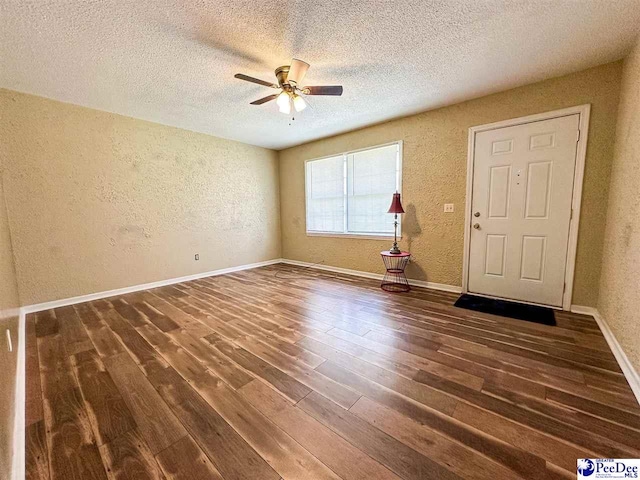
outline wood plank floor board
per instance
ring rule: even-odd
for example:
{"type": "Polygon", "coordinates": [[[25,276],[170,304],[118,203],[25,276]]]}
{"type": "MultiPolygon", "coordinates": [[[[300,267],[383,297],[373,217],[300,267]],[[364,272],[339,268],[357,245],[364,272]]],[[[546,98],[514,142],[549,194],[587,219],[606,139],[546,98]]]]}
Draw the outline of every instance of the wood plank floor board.
{"type": "Polygon", "coordinates": [[[294,480],[306,477],[322,480],[339,480],[335,473],[306,450],[292,438],[270,421],[241,396],[211,375],[204,375],[194,386],[195,390],[231,425],[260,456],[265,459],[280,476],[286,480],[294,480]]]}
{"type": "Polygon", "coordinates": [[[101,357],[107,357],[121,353],[125,351],[123,344],[118,339],[116,335],[102,318],[103,312],[99,312],[94,306],[89,303],[75,305],[74,307],[80,318],[94,347],[101,357]]]}
{"type": "Polygon", "coordinates": [[[101,454],[109,479],[114,480],[128,479],[143,480],[165,480],[165,477],[144,439],[138,430],[134,428],[102,445],[100,449],[101,454]]]}
{"type": "Polygon", "coordinates": [[[290,327],[289,322],[283,325],[276,325],[274,321],[276,319],[265,319],[264,316],[269,315],[264,313],[257,314],[249,312],[244,313],[244,315],[251,315],[250,320],[244,320],[240,318],[234,319],[228,322],[228,324],[249,324],[253,325],[254,331],[261,330],[266,335],[272,335],[278,338],[282,341],[293,343],[300,339],[302,335],[296,332],[290,327]]]}
{"type": "Polygon", "coordinates": [[[266,416],[326,465],[344,480],[400,480],[398,476],[350,443],[299,408],[290,403],[277,393],[259,381],[254,381],[240,389],[241,394],[266,416]]]}
{"type": "Polygon", "coordinates": [[[138,366],[128,354],[124,353],[104,359],[104,364],[117,387],[128,408],[131,412],[138,427],[152,452],[156,454],[184,436],[186,432],[184,428],[148,381],[138,366]]]}
{"type": "MultiPolygon", "coordinates": [[[[361,372],[369,371],[380,379],[379,383],[386,385],[392,384],[399,388],[410,388],[406,381],[397,378],[398,375],[410,381],[423,367],[436,372],[445,377],[478,390],[482,387],[485,379],[472,375],[468,375],[463,372],[432,362],[423,359],[400,355],[394,355],[390,352],[384,352],[392,358],[399,358],[400,362],[388,359],[374,351],[363,348],[358,345],[327,335],[322,337],[306,338],[298,342],[311,350],[323,355],[337,364],[347,366],[356,372],[359,368],[361,372]],[[323,338],[318,342],[316,338],[323,338]],[[336,344],[339,348],[333,348],[336,344]]],[[[451,411],[451,400],[438,395],[431,395],[434,401],[438,402],[441,411],[451,411]]]]}
{"type": "Polygon", "coordinates": [[[67,306],[54,309],[56,317],[58,320],[60,332],[68,355],[73,355],[84,351],[93,349],[93,345],[73,306],[67,306]]]}
{"type": "MultiPolygon", "coordinates": [[[[383,314],[388,317],[396,319],[407,324],[402,328],[432,326],[436,332],[445,333],[465,334],[497,339],[501,338],[519,340],[527,343],[532,349],[543,349],[547,346],[556,345],[560,348],[566,348],[573,350],[576,346],[576,333],[557,328],[552,331],[541,329],[536,324],[518,325],[517,329],[512,328],[514,320],[505,317],[487,316],[487,318],[475,318],[476,312],[470,312],[464,315],[452,314],[452,308],[447,312],[410,308],[402,310],[381,308],[375,309],[368,307],[358,312],[359,316],[370,314],[374,316],[383,314]],[[505,326],[505,321],[511,323],[505,326]]],[[[593,349],[591,345],[586,345],[579,351],[611,359],[612,355],[610,351],[599,349],[593,349]]],[[[418,330],[412,329],[418,334],[418,330]]],[[[602,345],[599,341],[597,345],[602,345]]]]}
{"type": "Polygon", "coordinates": [[[25,464],[25,476],[26,480],[46,480],[50,479],[47,446],[47,442],[45,422],[41,419],[26,426],[25,437],[25,451],[26,455],[25,464]]]}
{"type": "Polygon", "coordinates": [[[26,395],[25,418],[25,427],[40,421],[43,420],[43,406],[42,392],[40,378],[40,364],[38,350],[36,331],[36,314],[28,314],[25,319],[26,347],[25,364],[26,374],[25,397],[26,395]]]}
{"type": "Polygon", "coordinates": [[[98,445],[111,441],[120,435],[136,427],[134,419],[115,384],[104,366],[97,353],[93,350],[79,353],[72,357],[72,365],[80,388],[88,416],[93,428],[96,439],[98,445]]]}
{"type": "Polygon", "coordinates": [[[539,368],[535,369],[509,363],[509,359],[498,359],[458,349],[453,349],[443,346],[438,353],[445,355],[438,360],[451,364],[456,364],[459,368],[472,372],[478,370],[478,374],[490,381],[495,372],[488,371],[485,367],[501,372],[503,378],[507,375],[521,378],[549,388],[549,387],[570,393],[584,398],[616,405],[620,403],[633,411],[637,411],[640,408],[636,399],[629,396],[630,389],[615,391],[599,389],[584,383],[586,376],[578,375],[574,378],[566,378],[566,372],[561,372],[559,376],[553,367],[548,372],[539,368]]]}
{"type": "Polygon", "coordinates": [[[540,470],[543,462],[540,458],[519,449],[511,446],[499,438],[485,435],[480,431],[455,420],[450,417],[411,400],[368,379],[327,361],[318,368],[328,376],[349,385],[367,397],[379,403],[395,410],[417,422],[451,438],[499,462],[525,477],[533,472],[540,470]]]}
{"type": "Polygon", "coordinates": [[[575,333],[556,330],[550,332],[536,328],[530,328],[525,325],[520,325],[515,329],[495,321],[489,321],[485,319],[477,319],[464,315],[456,315],[446,314],[425,309],[407,311],[407,309],[398,310],[397,308],[378,308],[366,307],[359,311],[358,315],[368,314],[373,316],[391,318],[396,321],[418,327],[424,327],[434,323],[441,325],[448,326],[454,330],[473,332],[486,332],[521,338],[533,339],[544,342],[561,342],[562,344],[575,345],[576,341],[575,333]]]}
{"type": "Polygon", "coordinates": [[[613,407],[603,402],[596,401],[556,389],[547,389],[546,394],[546,399],[570,407],[604,418],[635,429],[640,430],[640,410],[636,408],[628,408],[625,406],[617,406],[613,407]]]}
{"type": "Polygon", "coordinates": [[[40,372],[43,395],[43,405],[50,478],[81,479],[107,479],[79,388],[61,336],[57,328],[44,330],[47,334],[37,339],[40,362],[40,372]]]}
{"type": "Polygon", "coordinates": [[[487,479],[509,478],[556,479],[574,478],[577,457],[640,457],[640,408],[593,318],[556,311],[556,328],[452,307],[458,295],[415,288],[402,296],[380,291],[378,281],[287,265],[272,265],[40,312],[27,316],[27,478],[54,480],[72,478],[162,478],[231,480],[366,479],[460,478],[487,479]]]}
{"type": "Polygon", "coordinates": [[[520,406],[526,406],[529,414],[525,420],[521,415],[520,410],[510,408],[510,412],[504,415],[531,425],[544,423],[545,427],[548,431],[554,431],[556,436],[572,442],[585,448],[593,449],[608,458],[631,458],[640,457],[640,432],[564,406],[553,402],[547,402],[491,385],[486,385],[484,390],[501,401],[505,401],[520,406]]]}
{"type": "Polygon", "coordinates": [[[130,303],[132,307],[157,327],[164,332],[168,332],[180,328],[178,324],[170,318],[146,302],[142,296],[135,294],[130,299],[130,303]]]}
{"type": "Polygon", "coordinates": [[[190,436],[185,436],[180,440],[168,447],[157,455],[156,459],[165,475],[168,479],[177,480],[224,480],[222,476],[204,453],[190,436]]]}
{"type": "Polygon", "coordinates": [[[449,438],[419,424],[392,409],[383,406],[363,396],[349,411],[420,453],[431,458],[455,472],[463,478],[485,480],[522,478],[514,472],[478,453],[457,443],[449,438]]]}
{"type": "MultiPolygon", "coordinates": [[[[349,370],[367,379],[426,406],[432,409],[448,415],[452,414],[455,409],[457,402],[455,398],[438,390],[400,376],[394,373],[354,357],[335,356],[333,361],[338,361],[340,366],[349,370]]],[[[324,364],[317,368],[322,373],[324,364]]]]}
{"type": "Polygon", "coordinates": [[[584,346],[578,346],[574,344],[558,342],[550,344],[547,338],[540,336],[532,338],[523,338],[516,335],[491,331],[448,325],[444,327],[437,322],[423,321],[421,325],[402,326],[402,332],[412,334],[420,337],[425,335],[425,327],[428,327],[429,331],[452,336],[473,342],[489,345],[494,345],[494,341],[508,345],[519,347],[541,353],[580,362],[589,365],[616,372],[620,372],[619,366],[611,352],[604,352],[584,346]]]}
{"type": "Polygon", "coordinates": [[[359,310],[346,312],[331,310],[322,312],[299,310],[303,312],[302,317],[329,323],[335,327],[360,335],[364,335],[371,330],[378,330],[383,331],[390,330],[399,331],[406,323],[397,320],[393,320],[386,316],[374,319],[369,315],[363,316],[359,310]]]}
{"type": "Polygon", "coordinates": [[[276,480],[281,478],[257,452],[173,369],[169,366],[166,370],[153,372],[149,379],[159,392],[167,403],[225,480],[250,480],[258,478],[268,480],[276,480]]]}
{"type": "Polygon", "coordinates": [[[211,347],[209,343],[196,338],[184,330],[180,329],[169,332],[169,336],[178,344],[196,358],[208,369],[234,389],[240,388],[254,379],[250,374],[230,360],[216,349],[211,347]]]}
{"type": "Polygon", "coordinates": [[[485,376],[485,381],[483,387],[488,384],[504,388],[538,398],[545,399],[547,392],[547,387],[543,384],[538,383],[525,378],[514,375],[498,370],[490,370],[485,376]]]}
{"type": "MultiPolygon", "coordinates": [[[[156,352],[152,346],[145,340],[143,336],[114,309],[109,309],[100,313],[107,324],[119,339],[136,363],[142,367],[147,373],[157,369],[167,368],[167,364],[156,352]]],[[[121,353],[112,357],[125,358],[129,356],[121,353]]]]}
{"type": "Polygon", "coordinates": [[[470,342],[457,343],[457,346],[451,345],[442,345],[435,349],[425,346],[425,342],[415,337],[383,334],[376,332],[370,332],[364,337],[378,343],[409,352],[427,359],[437,359],[445,361],[443,357],[436,353],[463,352],[498,361],[508,365],[512,365],[516,368],[523,369],[530,369],[536,371],[542,371],[563,378],[581,382],[585,379],[581,372],[573,369],[551,364],[547,365],[541,361],[519,356],[511,353],[493,349],[486,346],[470,342]]]}
{"type": "Polygon", "coordinates": [[[146,325],[137,329],[142,335],[154,348],[166,363],[171,365],[175,369],[185,378],[190,381],[194,380],[206,372],[206,367],[186,350],[182,348],[169,337],[161,332],[156,326],[146,325]]]}
{"type": "Polygon", "coordinates": [[[188,303],[184,297],[178,298],[172,297],[166,298],[172,302],[170,304],[162,299],[157,298],[154,294],[155,300],[149,298],[148,302],[153,304],[157,308],[164,308],[166,312],[172,312],[166,305],[168,305],[180,311],[180,322],[178,322],[182,328],[195,337],[200,338],[213,333],[225,331],[225,336],[229,335],[229,339],[238,334],[235,329],[225,330],[227,319],[222,319],[218,312],[214,311],[217,307],[213,304],[208,304],[200,302],[190,297],[188,303]]]}
{"type": "MultiPolygon", "coordinates": [[[[516,350],[518,348],[505,343],[493,341],[486,341],[480,337],[454,336],[432,332],[430,328],[420,336],[408,333],[392,331],[382,332],[371,332],[365,336],[378,342],[388,344],[396,344],[417,348],[421,351],[438,350],[446,348],[473,352],[479,354],[491,354],[493,358],[510,358],[509,353],[523,366],[545,366],[544,362],[536,361],[540,358],[529,358],[537,353],[521,348],[523,355],[513,354],[512,349],[516,350]]],[[[564,368],[568,374],[573,374],[573,368],[564,368]]],[[[563,371],[560,366],[557,371],[563,371]]]]}
{"type": "Polygon", "coordinates": [[[345,408],[348,409],[357,401],[360,395],[348,388],[326,377],[317,371],[297,361],[259,341],[251,338],[236,339],[236,343],[245,349],[281,371],[289,375],[310,389],[318,392],[345,408]]]}
{"type": "Polygon", "coordinates": [[[258,338],[260,342],[264,343],[294,359],[302,362],[313,369],[326,360],[320,356],[313,353],[300,347],[294,343],[290,343],[279,339],[267,333],[263,333],[252,324],[239,320],[235,320],[228,323],[232,326],[243,332],[247,335],[254,338],[258,338]]]}
{"type": "Polygon", "coordinates": [[[300,408],[365,452],[370,456],[407,480],[428,478],[449,479],[457,479],[461,478],[450,470],[427,457],[422,455],[353,414],[342,409],[319,394],[313,392],[298,404],[300,408]]]}
{"type": "Polygon", "coordinates": [[[159,296],[153,290],[139,293],[142,299],[180,326],[197,335],[202,336],[212,332],[205,325],[199,322],[176,305],[175,305],[159,296]]]}
{"type": "Polygon", "coordinates": [[[460,402],[454,413],[455,418],[488,434],[501,438],[512,445],[521,449],[532,453],[568,471],[575,476],[576,458],[592,458],[598,455],[595,452],[575,446],[569,443],[556,440],[542,433],[530,428],[524,428],[520,425],[474,406],[460,402]]]}
{"type": "MultiPolygon", "coordinates": [[[[358,358],[384,369],[410,379],[416,374],[419,369],[417,367],[398,361],[396,356],[389,358],[367,349],[358,345],[329,335],[323,334],[301,339],[297,344],[309,350],[325,357],[333,360],[337,363],[341,361],[347,361],[351,358],[358,358]]],[[[480,387],[482,383],[482,379],[478,379],[480,387]]],[[[424,364],[425,366],[429,363],[425,360],[424,364]]]]}
{"type": "Polygon", "coordinates": [[[214,334],[204,338],[218,350],[243,368],[274,387],[290,399],[295,402],[299,401],[311,392],[310,388],[304,385],[289,375],[272,366],[258,357],[237,345],[231,344],[214,334]]]}
{"type": "Polygon", "coordinates": [[[553,405],[525,395],[521,395],[514,392],[490,385],[483,386],[483,391],[479,392],[451,382],[423,371],[419,371],[414,380],[420,383],[424,383],[455,396],[467,402],[532,428],[543,429],[557,437],[574,443],[583,447],[592,449],[600,453],[602,458],[629,458],[624,455],[633,455],[632,450],[626,449],[623,445],[610,442],[601,435],[596,435],[588,430],[589,422],[579,427],[575,427],[575,422],[572,422],[570,412],[555,409],[553,405]],[[523,404],[529,406],[526,410],[519,407],[523,404]],[[537,409],[531,408],[533,406],[539,407],[537,409]]]}
{"type": "Polygon", "coordinates": [[[552,376],[563,380],[567,380],[579,383],[584,385],[584,377],[581,373],[570,369],[560,368],[553,366],[546,368],[544,364],[532,360],[498,352],[492,349],[483,347],[470,346],[465,349],[442,346],[438,351],[438,353],[449,357],[449,362],[453,358],[459,360],[466,360],[475,364],[489,367],[498,370],[514,374],[518,376],[536,378],[541,375],[552,376]]]}
{"type": "Polygon", "coordinates": [[[36,333],[36,337],[48,336],[59,332],[59,324],[53,310],[45,310],[35,313],[36,325],[35,329],[36,333]]]}
{"type": "Polygon", "coordinates": [[[143,315],[137,310],[124,298],[120,297],[109,300],[111,304],[121,317],[134,327],[138,327],[144,325],[145,321],[143,315]]]}

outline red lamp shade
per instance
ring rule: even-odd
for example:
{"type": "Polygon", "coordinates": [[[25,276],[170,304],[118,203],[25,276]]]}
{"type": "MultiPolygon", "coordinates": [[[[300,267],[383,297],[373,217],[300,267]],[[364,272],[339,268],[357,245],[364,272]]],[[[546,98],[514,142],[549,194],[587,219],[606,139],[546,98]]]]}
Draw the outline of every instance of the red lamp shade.
{"type": "Polygon", "coordinates": [[[397,192],[393,194],[392,201],[391,205],[387,213],[392,213],[396,214],[401,213],[399,214],[405,213],[401,203],[401,194],[397,192]]]}

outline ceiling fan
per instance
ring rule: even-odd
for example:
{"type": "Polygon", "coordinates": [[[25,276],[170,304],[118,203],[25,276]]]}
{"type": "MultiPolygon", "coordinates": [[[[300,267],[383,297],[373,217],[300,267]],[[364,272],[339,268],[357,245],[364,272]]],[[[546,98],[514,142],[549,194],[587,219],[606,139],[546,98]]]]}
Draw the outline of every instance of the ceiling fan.
{"type": "Polygon", "coordinates": [[[309,64],[300,60],[293,58],[290,66],[282,66],[276,69],[275,73],[278,83],[272,83],[242,74],[237,74],[233,77],[243,80],[276,89],[281,91],[249,103],[252,105],[261,105],[275,99],[281,113],[291,114],[291,104],[297,112],[304,110],[307,105],[302,95],[323,95],[340,96],[343,92],[343,86],[302,86],[302,82],[306,73],[310,66],[309,64]]]}

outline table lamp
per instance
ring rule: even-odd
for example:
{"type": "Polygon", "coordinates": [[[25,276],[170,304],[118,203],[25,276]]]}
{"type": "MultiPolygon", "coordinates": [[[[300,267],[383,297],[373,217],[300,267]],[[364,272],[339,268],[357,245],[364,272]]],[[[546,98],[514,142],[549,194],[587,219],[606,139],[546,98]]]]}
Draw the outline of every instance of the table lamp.
{"type": "Polygon", "coordinates": [[[397,234],[398,218],[398,214],[402,214],[405,213],[401,203],[401,194],[397,192],[393,194],[392,201],[391,205],[387,213],[394,213],[394,240],[392,248],[388,251],[392,254],[400,254],[401,252],[397,244],[397,234]]]}

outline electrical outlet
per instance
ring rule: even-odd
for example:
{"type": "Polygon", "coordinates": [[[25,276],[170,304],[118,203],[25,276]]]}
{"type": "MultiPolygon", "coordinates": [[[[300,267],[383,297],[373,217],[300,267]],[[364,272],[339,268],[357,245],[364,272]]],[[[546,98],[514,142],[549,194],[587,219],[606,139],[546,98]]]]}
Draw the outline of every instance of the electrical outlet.
{"type": "Polygon", "coordinates": [[[199,259],[199,254],[195,254],[195,260],[198,261],[199,259]]]}
{"type": "Polygon", "coordinates": [[[453,213],[454,211],[454,204],[452,203],[446,203],[448,204],[444,204],[444,212],[447,213],[453,213]]]}

